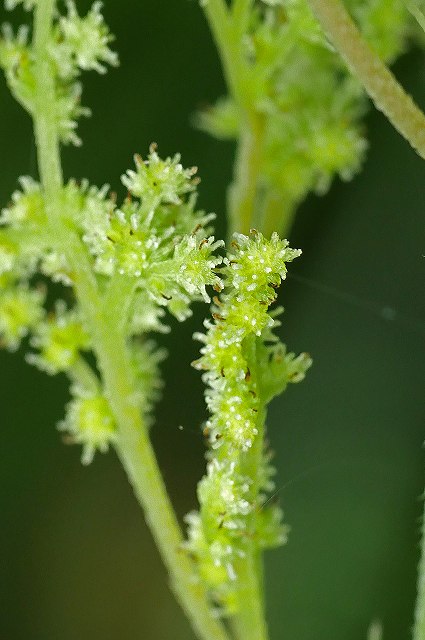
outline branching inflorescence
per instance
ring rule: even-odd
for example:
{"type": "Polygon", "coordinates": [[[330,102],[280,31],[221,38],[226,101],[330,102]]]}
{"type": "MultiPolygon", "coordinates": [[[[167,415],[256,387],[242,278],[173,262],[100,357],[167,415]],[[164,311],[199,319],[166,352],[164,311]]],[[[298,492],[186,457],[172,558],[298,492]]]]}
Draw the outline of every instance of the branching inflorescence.
{"type": "MultiPolygon", "coordinates": [[[[40,180],[25,176],[0,216],[0,333],[3,346],[14,351],[23,344],[28,350],[27,360],[49,374],[65,373],[70,381],[71,399],[59,427],[66,441],[82,445],[82,463],[91,464],[96,452],[114,447],[129,477],[170,574],[171,584],[200,639],[227,640],[228,632],[216,613],[235,617],[235,633],[243,639],[266,637],[259,572],[261,550],[281,544],[285,535],[279,509],[268,502],[272,472],[263,436],[266,404],[290,382],[300,381],[310,364],[309,356],[288,354],[271,330],[277,326],[276,313],[268,313],[289,261],[298,255],[274,234],[269,241],[259,233],[235,235],[230,253],[224,259],[219,251],[224,244],[213,237],[211,223],[215,216],[196,209],[196,168],[184,169],[178,155],[161,160],[153,144],[146,158],[135,156],[135,168],[121,176],[129,195],[120,203],[107,184],[99,188],[83,180],[63,180],[59,143],[79,145],[77,118],[90,112],[81,105],[81,71],[105,72],[105,65],[117,65],[117,55],[108,47],[113,39],[103,19],[99,2],[82,18],[71,0],[67,2],[64,16],[57,12],[54,0],[24,0],[24,9],[34,12],[34,33],[22,25],[15,36],[10,26],[4,26],[0,46],[0,62],[13,95],[34,120],[40,180]],[[196,366],[204,370],[210,418],[205,429],[210,445],[207,474],[199,486],[200,513],[190,515],[189,539],[185,542],[167,494],[148,436],[153,407],[162,387],[159,365],[166,355],[150,337],[152,332],[167,333],[166,311],[182,322],[190,315],[193,301],[211,302],[207,287],[214,289],[213,323],[207,322],[202,355],[196,366]],[[245,614],[253,609],[252,624],[245,614]]],[[[11,0],[5,4],[9,10],[20,2],[11,0]]]]}
{"type": "MultiPolygon", "coordinates": [[[[325,193],[336,175],[347,181],[360,169],[367,145],[362,119],[366,106],[365,94],[359,80],[350,74],[314,16],[307,0],[231,0],[230,5],[223,0],[206,0],[203,4],[222,62],[229,94],[197,117],[198,125],[218,138],[238,140],[234,185],[229,189],[229,210],[233,229],[246,232],[253,226],[268,234],[276,230],[285,234],[289,231],[296,208],[309,192],[325,193]]],[[[345,3],[357,21],[371,46],[384,61],[391,64],[405,49],[407,40],[416,30],[403,0],[350,0],[345,3]]]]}
{"type": "MultiPolygon", "coordinates": [[[[273,231],[288,228],[295,208],[309,191],[325,192],[336,174],[347,180],[358,170],[366,146],[361,121],[366,102],[360,83],[351,77],[316,21],[306,0],[204,0],[203,5],[221,56],[230,95],[198,117],[198,124],[218,137],[238,139],[235,178],[229,192],[229,216],[233,233],[229,251],[222,257],[224,242],[215,240],[211,224],[215,216],[198,210],[196,168],[184,169],[179,154],[162,160],[153,144],[146,158],[135,156],[135,167],[120,178],[129,193],[122,203],[106,184],[99,188],[83,180],[63,180],[59,144],[81,144],[76,121],[90,111],[81,105],[81,73],[90,69],[102,73],[119,62],[110,45],[113,40],[97,1],[84,18],[79,16],[73,0],[67,0],[63,16],[57,9],[55,0],[5,0],[6,9],[21,4],[25,10],[34,11],[34,32],[21,25],[16,34],[5,24],[0,41],[0,63],[14,97],[33,118],[40,179],[25,176],[0,216],[0,333],[2,345],[13,352],[23,344],[28,349],[27,360],[49,374],[65,373],[69,378],[71,398],[59,427],[66,441],[82,445],[82,463],[91,463],[97,451],[104,452],[113,446],[126,471],[170,575],[171,585],[200,640],[266,640],[261,553],[285,542],[286,532],[280,508],[273,500],[273,469],[265,431],[267,404],[291,383],[301,382],[312,362],[308,355],[289,353],[274,332],[282,309],[270,310],[287,270],[286,264],[301,254],[273,231]],[[206,333],[194,335],[204,344],[194,366],[203,372],[209,416],[203,431],[208,443],[207,470],[198,487],[199,509],[187,515],[188,537],[184,537],[167,494],[148,435],[153,409],[163,387],[159,365],[166,355],[150,334],[167,332],[166,311],[182,322],[190,315],[193,302],[209,303],[213,289],[212,319],[205,322],[206,333]]],[[[379,57],[390,62],[400,54],[412,29],[403,0],[349,0],[348,5],[379,57]]],[[[350,65],[366,72],[358,77],[375,100],[374,58],[337,0],[309,0],[336,44],[349,32],[353,38],[343,53],[350,65]],[[344,28],[331,31],[335,21],[344,28]]],[[[419,150],[423,143],[422,114],[402,97],[416,119],[412,127],[403,120],[403,109],[392,110],[419,150]]],[[[424,604],[423,574],[420,583],[415,640],[423,640],[424,604]]],[[[380,104],[399,105],[393,97],[394,81],[390,79],[380,104]]],[[[381,77],[388,80],[390,73],[380,64],[381,77]]]]}
{"type": "MultiPolygon", "coordinates": [[[[106,291],[112,277],[120,278],[129,291],[122,319],[131,347],[132,362],[140,396],[137,401],[149,414],[150,401],[159,385],[157,365],[164,355],[139,337],[150,331],[167,331],[168,327],[161,322],[165,307],[181,321],[190,315],[190,303],[198,299],[209,300],[205,285],[219,286],[220,280],[213,270],[222,260],[211,253],[222,243],[215,242],[205,226],[212,217],[195,210],[193,170],[183,170],[178,157],[161,161],[153,147],[146,161],[136,158],[136,171],[130,171],[122,178],[130,194],[119,208],[106,187],[99,189],[71,181],[63,188],[61,195],[61,214],[81,240],[101,291],[106,291]]],[[[0,304],[0,323],[5,346],[16,350],[21,339],[31,333],[30,345],[37,349],[37,354],[30,353],[27,359],[49,373],[66,372],[78,383],[71,388],[75,396],[64,424],[84,447],[83,460],[89,462],[96,447],[105,450],[114,433],[113,421],[106,403],[96,396],[102,387],[95,383],[95,373],[87,381],[78,369],[83,366],[86,374],[89,367],[82,355],[93,348],[87,321],[80,307],[61,300],[47,313],[44,309],[44,286],[33,283],[37,271],[68,287],[73,285],[75,277],[72,267],[52,234],[44,231],[48,228],[44,196],[39,184],[28,178],[22,178],[22,191],[14,192],[11,205],[2,211],[1,248],[3,286],[0,304]],[[92,417],[87,420],[87,410],[92,417]]]]}

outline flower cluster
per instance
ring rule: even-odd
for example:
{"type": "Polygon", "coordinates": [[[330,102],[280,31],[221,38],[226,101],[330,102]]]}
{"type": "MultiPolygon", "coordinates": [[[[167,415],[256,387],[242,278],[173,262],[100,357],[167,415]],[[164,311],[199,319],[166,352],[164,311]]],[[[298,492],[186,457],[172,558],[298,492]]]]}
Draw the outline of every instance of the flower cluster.
{"type": "MultiPolygon", "coordinates": [[[[366,107],[364,92],[357,80],[350,75],[340,58],[330,45],[305,0],[269,0],[261,4],[255,2],[248,30],[243,39],[245,51],[244,100],[249,102],[249,108],[264,125],[261,156],[260,186],[270,192],[270,202],[277,201],[281,209],[290,213],[312,190],[320,194],[326,192],[335,176],[347,181],[359,170],[367,146],[361,119],[366,107]]],[[[391,62],[404,51],[407,38],[412,32],[412,20],[403,0],[349,0],[348,6],[370,44],[387,62],[391,62]]],[[[199,115],[198,122],[199,126],[219,138],[238,138],[246,124],[237,97],[221,98],[214,107],[199,115]]]]}
{"type": "Polygon", "coordinates": [[[225,287],[224,292],[214,300],[213,321],[205,321],[207,333],[195,335],[204,345],[201,350],[202,357],[193,364],[203,372],[203,378],[207,385],[206,400],[210,415],[204,430],[209,443],[207,475],[200,482],[198,492],[200,512],[188,514],[189,538],[187,546],[196,558],[200,574],[210,587],[212,597],[227,615],[238,610],[238,566],[245,556],[247,544],[255,543],[257,550],[280,545],[285,537],[280,511],[276,506],[266,505],[266,493],[272,490],[272,471],[264,445],[264,424],[266,404],[289,383],[301,381],[312,360],[305,354],[296,357],[277,341],[272,332],[278,321],[267,311],[276,298],[276,289],[286,276],[286,263],[291,261],[301,253],[291,248],[274,233],[269,241],[256,231],[249,237],[235,233],[231,251],[225,260],[222,271],[225,287]]]}
{"type": "Polygon", "coordinates": [[[146,161],[136,156],[136,171],[128,171],[121,179],[129,191],[129,196],[119,208],[107,194],[107,190],[94,191],[85,189],[86,194],[81,201],[81,190],[73,184],[74,197],[80,200],[80,220],[82,236],[94,260],[93,269],[99,274],[110,277],[116,274],[134,281],[134,288],[139,291],[139,311],[142,307],[140,293],[146,304],[145,317],[149,314],[151,326],[158,326],[164,305],[181,321],[190,315],[190,303],[197,299],[210,300],[205,288],[207,284],[219,289],[221,285],[219,276],[214,271],[222,259],[213,252],[224,244],[209,234],[209,222],[215,217],[196,210],[196,186],[195,169],[184,169],[180,163],[180,157],[160,159],[153,144],[146,161]]]}
{"type": "Polygon", "coordinates": [[[51,375],[58,373],[70,371],[80,356],[81,352],[89,350],[91,343],[90,338],[76,309],[69,311],[63,301],[58,301],[54,312],[49,314],[43,322],[39,322],[34,328],[31,340],[31,345],[40,351],[36,354],[29,354],[26,359],[51,375]]]}
{"type": "Polygon", "coordinates": [[[17,285],[7,285],[0,288],[0,338],[2,345],[12,351],[18,348],[22,339],[26,337],[34,328],[38,326],[44,316],[44,310],[43,306],[45,294],[41,288],[38,289],[30,288],[27,284],[21,283],[17,285]]]}
{"type": "Polygon", "coordinates": [[[67,407],[66,417],[58,426],[59,430],[67,433],[67,442],[81,444],[83,448],[81,462],[86,465],[92,462],[96,449],[103,453],[108,451],[109,445],[115,441],[117,436],[115,421],[106,398],[98,393],[88,392],[77,387],[74,390],[74,397],[67,407]]]}
{"type": "MultiPolygon", "coordinates": [[[[53,78],[55,90],[55,102],[51,107],[54,111],[58,135],[63,143],[79,145],[81,141],[76,133],[77,119],[81,116],[90,115],[90,110],[80,105],[81,87],[79,80],[81,71],[92,70],[102,73],[106,71],[105,64],[116,66],[118,62],[117,54],[110,50],[109,45],[113,38],[109,31],[100,11],[102,4],[96,1],[85,17],[79,17],[73,0],[67,0],[67,15],[58,16],[45,52],[49,75],[53,78]]],[[[4,69],[9,86],[15,97],[30,114],[34,113],[36,100],[35,61],[33,46],[28,39],[29,29],[25,26],[21,26],[15,35],[10,25],[4,24],[0,41],[0,66],[4,69]]],[[[36,8],[36,2],[32,0],[23,0],[24,8],[28,10],[36,8]]],[[[12,10],[21,0],[8,0],[5,7],[12,10]]]]}
{"type": "MultiPolygon", "coordinates": [[[[129,193],[120,207],[107,185],[100,188],[73,180],[64,185],[58,196],[61,217],[80,243],[100,291],[105,291],[117,281],[128,291],[127,313],[123,310],[123,325],[127,336],[136,402],[146,424],[150,424],[153,405],[159,396],[162,385],[159,366],[166,353],[145,336],[152,331],[164,333],[170,330],[164,322],[166,309],[181,321],[190,315],[192,301],[211,301],[205,287],[223,288],[216,269],[223,259],[213,252],[223,244],[210,235],[210,222],[215,216],[196,210],[196,170],[183,168],[179,155],[161,160],[153,144],[146,159],[136,156],[136,170],[128,172],[121,178],[129,193]]],[[[0,340],[5,347],[15,351],[28,336],[33,351],[27,355],[27,360],[49,374],[66,373],[72,381],[71,390],[73,397],[61,428],[72,436],[69,440],[83,445],[83,462],[90,463],[96,450],[105,452],[116,436],[102,382],[88,363],[93,344],[90,328],[78,303],[71,302],[75,276],[63,248],[49,226],[45,196],[40,185],[30,177],[23,177],[9,204],[0,213],[0,340]],[[45,284],[40,285],[40,276],[45,281],[46,277],[64,287],[64,299],[51,304],[45,284]]]]}

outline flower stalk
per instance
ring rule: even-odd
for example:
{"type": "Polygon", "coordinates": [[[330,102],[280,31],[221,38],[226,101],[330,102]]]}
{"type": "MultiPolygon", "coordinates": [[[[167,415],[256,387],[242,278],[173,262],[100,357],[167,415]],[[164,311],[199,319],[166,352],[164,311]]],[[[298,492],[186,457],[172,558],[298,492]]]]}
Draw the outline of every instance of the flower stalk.
{"type": "Polygon", "coordinates": [[[35,10],[34,39],[36,94],[34,120],[41,185],[46,197],[46,206],[50,228],[71,267],[75,285],[75,292],[94,341],[93,349],[97,357],[105,389],[105,394],[109,401],[117,424],[118,434],[116,449],[138,500],[144,510],[146,519],[170,576],[172,589],[187,615],[197,636],[203,640],[227,640],[228,635],[223,626],[212,614],[204,587],[193,579],[193,567],[189,558],[182,550],[183,537],[159,470],[157,462],[137,405],[134,401],[136,385],[132,379],[126,336],[123,330],[123,311],[126,307],[128,298],[126,288],[121,288],[121,299],[114,298],[111,313],[110,293],[103,296],[99,290],[88,260],[86,251],[80,240],[61,220],[61,204],[60,197],[63,186],[58,136],[54,110],[56,99],[53,80],[46,57],[50,36],[55,5],[54,0],[39,0],[35,10]]]}

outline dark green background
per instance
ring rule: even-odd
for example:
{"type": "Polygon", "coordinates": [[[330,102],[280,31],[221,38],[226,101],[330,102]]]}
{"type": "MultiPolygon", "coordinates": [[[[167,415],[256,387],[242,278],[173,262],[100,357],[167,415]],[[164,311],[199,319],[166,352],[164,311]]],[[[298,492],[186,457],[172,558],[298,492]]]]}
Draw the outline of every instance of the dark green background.
{"type": "MultiPolygon", "coordinates": [[[[292,530],[288,546],[267,555],[267,597],[272,640],[357,640],[364,638],[371,619],[383,619],[386,640],[404,640],[409,637],[414,599],[423,471],[425,348],[424,251],[425,166],[375,111],[367,119],[371,145],[364,172],[350,184],[335,184],[327,198],[311,198],[300,210],[290,242],[303,251],[281,293],[286,312],[281,333],[291,350],[309,350],[315,363],[304,384],[293,387],[270,408],[270,438],[277,455],[279,495],[292,530]]],[[[115,456],[97,456],[93,466],[81,468],[78,448],[64,447],[55,428],[68,396],[65,378],[49,378],[24,364],[22,354],[0,355],[1,439],[0,464],[0,640],[133,640],[192,639],[191,631],[167,590],[165,575],[139,509],[115,456]]],[[[119,176],[131,164],[134,151],[145,153],[150,141],[157,141],[162,155],[181,151],[185,165],[198,164],[201,178],[200,205],[218,213],[218,235],[223,235],[225,188],[231,174],[233,145],[219,143],[192,129],[188,120],[193,110],[224,92],[218,60],[196,0],[106,2],[106,16],[116,36],[122,66],[103,77],[91,75],[86,78],[84,102],[93,108],[93,118],[80,126],[84,148],[64,151],[65,174],[120,188],[119,176]]],[[[199,374],[188,366],[199,346],[190,339],[208,310],[199,306],[194,317],[164,340],[172,353],[165,366],[167,385],[153,434],[163,472],[180,515],[195,507],[194,486],[204,470],[203,443],[199,427],[205,415],[199,374]]],[[[0,202],[6,204],[20,174],[36,173],[30,122],[0,81],[0,202]]],[[[425,103],[424,56],[415,51],[400,60],[395,71],[420,102],[425,103]]]]}

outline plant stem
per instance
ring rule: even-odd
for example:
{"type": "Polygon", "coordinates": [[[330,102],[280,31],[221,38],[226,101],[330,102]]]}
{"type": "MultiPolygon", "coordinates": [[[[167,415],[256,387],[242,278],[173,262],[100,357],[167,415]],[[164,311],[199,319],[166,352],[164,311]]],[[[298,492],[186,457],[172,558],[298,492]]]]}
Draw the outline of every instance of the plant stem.
{"type": "Polygon", "coordinates": [[[253,0],[234,0],[232,10],[232,14],[234,23],[238,26],[240,34],[243,35],[246,31],[248,27],[249,20],[250,14],[253,4],[253,0]]]}
{"type": "MultiPolygon", "coordinates": [[[[252,482],[249,493],[249,500],[253,506],[246,540],[243,548],[245,555],[235,566],[239,584],[240,609],[233,622],[232,626],[238,640],[268,640],[267,626],[265,622],[262,555],[257,542],[256,536],[257,516],[259,507],[258,503],[260,490],[260,469],[262,469],[265,432],[266,408],[263,404],[258,410],[256,425],[258,432],[250,449],[243,456],[241,467],[241,473],[250,478],[252,482]]],[[[251,373],[257,381],[257,391],[261,399],[261,381],[258,374],[257,357],[257,339],[253,337],[246,341],[244,349],[248,355],[247,359],[250,364],[251,373]]]]}
{"type": "Polygon", "coordinates": [[[233,626],[238,640],[268,640],[268,632],[265,620],[263,588],[262,579],[262,557],[256,541],[256,518],[259,489],[258,474],[261,467],[264,442],[265,420],[266,412],[264,408],[259,410],[257,423],[258,433],[251,449],[246,455],[246,461],[242,473],[249,475],[253,481],[250,492],[250,498],[255,507],[252,516],[252,527],[244,548],[245,556],[234,566],[239,580],[240,610],[235,618],[233,626]]]}
{"type": "MultiPolygon", "coordinates": [[[[119,439],[116,447],[118,455],[133,487],[136,496],[144,510],[146,519],[170,576],[173,592],[188,616],[197,635],[204,640],[226,640],[227,636],[219,621],[213,617],[207,603],[207,594],[202,584],[194,580],[194,569],[190,560],[182,548],[183,537],[170,501],[145,427],[142,423],[140,413],[135,400],[134,387],[128,373],[131,369],[125,337],[122,332],[115,330],[118,325],[114,316],[110,317],[110,310],[104,309],[109,317],[99,338],[99,356],[106,390],[119,426],[119,439]]],[[[121,300],[117,300],[115,308],[118,313],[121,300]]]]}
{"type": "Polygon", "coordinates": [[[222,624],[213,615],[209,606],[207,594],[202,585],[194,580],[194,572],[191,560],[182,550],[182,534],[168,495],[136,401],[135,387],[125,333],[125,324],[122,320],[128,300],[127,287],[111,287],[102,299],[87,251],[78,236],[61,217],[60,198],[63,183],[55,115],[55,88],[46,53],[48,46],[55,4],[54,0],[37,0],[34,27],[34,47],[36,62],[36,105],[34,120],[40,177],[46,199],[46,207],[52,236],[56,239],[59,250],[64,253],[72,271],[76,296],[88,324],[107,396],[116,420],[118,429],[117,453],[126,471],[137,498],[145,512],[146,519],[170,575],[173,591],[188,617],[196,634],[203,640],[228,640],[228,636],[222,624]]]}
{"type": "Polygon", "coordinates": [[[413,640],[425,640],[425,505],[424,508],[424,512],[422,518],[421,537],[422,535],[421,546],[421,555],[418,569],[417,592],[417,597],[415,610],[413,634],[413,640]]]}
{"type": "Polygon", "coordinates": [[[244,56],[243,39],[247,29],[252,0],[235,0],[231,14],[223,0],[206,0],[204,8],[221,61],[225,78],[229,89],[240,111],[241,123],[241,130],[236,152],[233,181],[228,190],[228,201],[229,237],[235,232],[248,233],[254,222],[264,138],[264,118],[252,108],[249,77],[251,69],[244,56]]]}
{"type": "Polygon", "coordinates": [[[232,628],[238,640],[266,640],[269,638],[262,605],[262,597],[258,577],[258,561],[263,562],[259,557],[259,552],[252,547],[256,546],[251,542],[246,548],[246,558],[242,560],[236,567],[238,578],[241,584],[240,593],[246,604],[241,610],[232,623],[232,628]]]}
{"type": "Polygon", "coordinates": [[[85,389],[89,390],[93,393],[96,394],[101,392],[100,382],[97,376],[88,363],[80,356],[72,367],[69,373],[69,377],[78,385],[85,389]]]}
{"type": "Polygon", "coordinates": [[[340,0],[308,0],[310,5],[330,40],[352,71],[362,84],[378,109],[383,112],[393,125],[406,139],[421,157],[425,159],[425,116],[382,61],[371,49],[361,34],[340,0]]]}
{"type": "MultiPolygon", "coordinates": [[[[35,73],[36,85],[36,98],[34,120],[40,178],[46,194],[47,202],[56,201],[63,182],[56,123],[56,116],[55,111],[56,101],[54,81],[50,69],[49,59],[47,54],[55,4],[55,0],[41,0],[36,4],[34,23],[34,51],[36,59],[35,73]]],[[[53,215],[57,216],[59,212],[54,210],[53,215]]]]}
{"type": "Polygon", "coordinates": [[[287,237],[291,229],[296,211],[296,205],[285,200],[282,195],[276,194],[270,189],[265,195],[264,202],[261,213],[262,217],[262,221],[259,227],[268,238],[272,232],[277,231],[283,237],[287,237]]]}
{"type": "Polygon", "coordinates": [[[250,119],[242,130],[238,143],[235,161],[234,174],[234,179],[228,190],[229,237],[235,232],[247,234],[254,225],[258,192],[258,181],[260,169],[264,136],[264,127],[261,119],[257,117],[250,119]]]}
{"type": "MultiPolygon", "coordinates": [[[[236,153],[233,181],[229,188],[228,201],[229,237],[235,232],[247,234],[256,221],[259,191],[259,186],[265,131],[265,120],[253,107],[255,101],[251,99],[250,66],[244,55],[243,39],[247,29],[249,15],[252,4],[251,0],[235,0],[232,14],[223,0],[206,0],[204,8],[219,53],[228,87],[240,111],[242,125],[236,153]]],[[[245,555],[235,567],[240,593],[239,611],[232,621],[232,628],[238,640],[267,640],[268,635],[264,612],[264,603],[262,579],[262,559],[255,540],[255,513],[252,515],[252,539],[248,539],[244,547],[245,555]]],[[[253,479],[251,490],[251,501],[255,505],[258,499],[259,485],[258,477],[263,451],[265,411],[260,411],[258,417],[258,433],[251,449],[245,456],[243,473],[253,479]]],[[[246,347],[251,351],[252,361],[255,362],[256,350],[255,341],[246,347]]]]}
{"type": "Polygon", "coordinates": [[[203,6],[221,61],[226,82],[233,95],[235,96],[238,104],[249,108],[249,103],[244,84],[244,78],[247,70],[241,54],[241,48],[242,44],[241,40],[242,34],[238,33],[239,29],[239,24],[235,26],[228,8],[224,0],[205,0],[203,6]]]}

